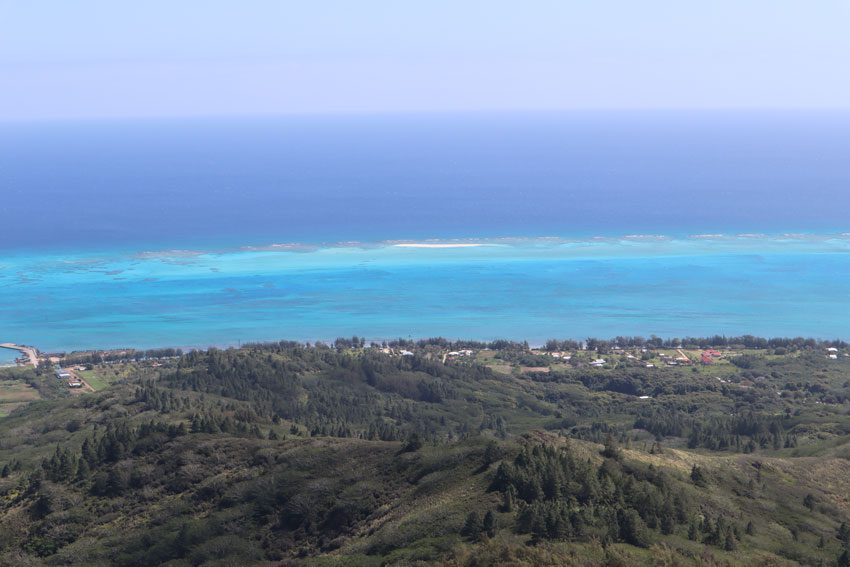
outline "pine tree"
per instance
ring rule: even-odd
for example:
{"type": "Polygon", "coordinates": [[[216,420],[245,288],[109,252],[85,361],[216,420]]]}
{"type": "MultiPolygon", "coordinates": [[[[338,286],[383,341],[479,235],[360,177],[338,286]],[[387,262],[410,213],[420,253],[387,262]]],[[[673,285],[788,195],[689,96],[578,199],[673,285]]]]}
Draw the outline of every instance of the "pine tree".
{"type": "Polygon", "coordinates": [[[696,485],[700,487],[705,487],[707,484],[707,479],[705,474],[701,468],[695,464],[694,464],[692,468],[691,475],[691,479],[694,483],[696,485]]]}
{"type": "Polygon", "coordinates": [[[75,479],[78,481],[84,481],[89,477],[90,473],[90,468],[87,461],[85,459],[81,459],[78,461],[77,468],[75,479]]]}
{"type": "Polygon", "coordinates": [[[837,537],[842,543],[846,544],[850,543],[850,526],[848,526],[846,522],[842,522],[837,532],[837,537]]]}
{"type": "Polygon", "coordinates": [[[487,536],[491,538],[495,537],[497,529],[496,518],[492,511],[488,511],[484,518],[483,523],[483,530],[487,536]]]}
{"type": "Polygon", "coordinates": [[[814,509],[816,502],[814,496],[810,493],[805,496],[805,497],[803,501],[804,506],[810,510],[814,510],[814,509]]]}
{"type": "Polygon", "coordinates": [[[699,529],[696,522],[691,522],[689,527],[688,534],[688,539],[692,541],[697,541],[699,538],[699,529]]]}
{"type": "Polygon", "coordinates": [[[467,517],[461,532],[462,535],[468,538],[472,541],[479,541],[482,532],[483,526],[480,516],[477,512],[473,511],[467,517]]]}
{"type": "Polygon", "coordinates": [[[609,433],[606,438],[604,443],[604,447],[602,453],[601,453],[603,457],[617,460],[620,456],[619,449],[612,435],[609,433]]]}
{"type": "Polygon", "coordinates": [[[727,529],[724,544],[724,550],[728,551],[732,551],[736,549],[736,541],[733,533],[731,529],[727,529]]]}
{"type": "Polygon", "coordinates": [[[503,496],[502,511],[506,513],[512,512],[514,507],[514,492],[512,488],[504,492],[503,496]]]}

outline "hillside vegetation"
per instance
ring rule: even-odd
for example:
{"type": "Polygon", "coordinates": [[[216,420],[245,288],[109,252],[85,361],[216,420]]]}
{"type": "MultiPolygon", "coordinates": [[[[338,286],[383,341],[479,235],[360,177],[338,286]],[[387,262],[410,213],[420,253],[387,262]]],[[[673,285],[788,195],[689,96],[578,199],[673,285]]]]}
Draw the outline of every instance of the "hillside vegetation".
{"type": "Polygon", "coordinates": [[[507,342],[484,346],[427,341],[368,348],[355,338],[331,346],[276,343],[226,350],[197,351],[160,359],[94,357],[85,372],[104,383],[102,391],[70,396],[43,370],[0,370],[0,384],[29,384],[45,400],[20,400],[0,422],[0,565],[429,565],[850,565],[850,360],[841,344],[832,359],[818,343],[728,345],[713,363],[672,365],[671,356],[699,357],[699,345],[631,344],[594,344],[591,352],[555,342],[538,351],[507,342]]]}

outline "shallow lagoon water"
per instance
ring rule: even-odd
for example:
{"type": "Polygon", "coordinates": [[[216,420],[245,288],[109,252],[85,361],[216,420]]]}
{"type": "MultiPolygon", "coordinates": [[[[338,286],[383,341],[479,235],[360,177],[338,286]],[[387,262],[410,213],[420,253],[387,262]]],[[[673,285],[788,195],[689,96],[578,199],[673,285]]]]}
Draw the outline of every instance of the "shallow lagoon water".
{"type": "Polygon", "coordinates": [[[34,344],[45,350],[67,350],[97,347],[130,347],[235,345],[240,342],[287,339],[315,341],[356,334],[375,340],[399,337],[510,338],[539,343],[548,338],[629,335],[685,336],[747,333],[769,336],[847,337],[850,308],[850,239],[846,235],[693,237],[683,239],[635,235],[630,237],[583,240],[553,239],[503,239],[428,243],[428,247],[382,243],[370,245],[234,247],[230,249],[92,253],[79,255],[29,254],[0,256],[0,321],[4,340],[34,344]]]}

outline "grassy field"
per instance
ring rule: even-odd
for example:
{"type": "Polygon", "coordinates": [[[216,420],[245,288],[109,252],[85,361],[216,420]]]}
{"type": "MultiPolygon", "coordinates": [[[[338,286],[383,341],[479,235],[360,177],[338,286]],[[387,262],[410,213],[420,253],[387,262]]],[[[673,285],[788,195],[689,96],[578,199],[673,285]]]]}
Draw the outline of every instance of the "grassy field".
{"type": "Polygon", "coordinates": [[[112,380],[108,380],[104,375],[94,370],[86,370],[82,371],[77,371],[78,375],[96,391],[102,390],[108,387],[112,380]]]}
{"type": "Polygon", "coordinates": [[[15,409],[32,401],[40,399],[39,392],[26,383],[21,381],[2,381],[0,384],[0,417],[5,417],[15,409]]]}

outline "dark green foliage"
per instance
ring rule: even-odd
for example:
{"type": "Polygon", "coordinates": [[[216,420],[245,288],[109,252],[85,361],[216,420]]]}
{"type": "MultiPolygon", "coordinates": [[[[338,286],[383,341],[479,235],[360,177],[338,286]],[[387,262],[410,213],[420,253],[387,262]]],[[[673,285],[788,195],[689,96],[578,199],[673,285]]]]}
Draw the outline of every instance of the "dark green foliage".
{"type": "Polygon", "coordinates": [[[838,528],[836,536],[842,543],[846,545],[850,545],[850,526],[848,526],[847,522],[842,522],[838,528]]]}
{"type": "Polygon", "coordinates": [[[690,475],[690,477],[694,484],[700,487],[706,487],[708,483],[707,477],[702,468],[697,465],[693,465],[690,475]]]}
{"type": "Polygon", "coordinates": [[[605,532],[613,539],[641,546],[649,546],[652,540],[648,523],[669,534],[688,514],[689,503],[681,497],[675,498],[667,479],[653,470],[628,467],[613,459],[609,459],[597,466],[575,458],[568,447],[560,450],[546,445],[537,445],[523,449],[511,464],[502,463],[496,471],[491,489],[513,494],[526,503],[517,520],[517,530],[521,533],[530,533],[539,539],[583,539],[591,533],[605,532]]]}
{"type": "Polygon", "coordinates": [[[497,530],[497,523],[495,514],[492,511],[488,511],[485,515],[483,521],[482,530],[487,536],[491,538],[495,537],[497,530]]]}
{"type": "Polygon", "coordinates": [[[478,541],[480,538],[484,529],[484,525],[477,511],[470,512],[465,521],[460,534],[472,541],[478,541]]]}
{"type": "MultiPolygon", "coordinates": [[[[845,405],[850,379],[805,341],[765,342],[763,347],[796,353],[780,361],[767,352],[752,357],[747,368],[725,364],[722,383],[703,369],[646,369],[629,362],[612,369],[588,369],[580,360],[530,375],[498,373],[465,356],[443,364],[440,348],[466,348],[443,340],[393,343],[416,352],[414,356],[384,355],[356,338],[338,340],[333,348],[282,343],[191,353],[146,367],[136,355],[127,377],[100,393],[33,404],[0,421],[4,442],[0,479],[0,562],[64,564],[291,564],[321,556],[350,560],[336,551],[355,545],[364,564],[441,564],[466,555],[485,565],[511,556],[518,541],[526,564],[575,561],[557,551],[574,548],[590,556],[599,541],[608,551],[592,560],[631,564],[616,555],[625,548],[643,558],[664,550],[711,548],[702,554],[751,560],[755,550],[800,563],[832,562],[850,539],[845,515],[828,489],[795,475],[794,455],[846,455],[840,443],[850,432],[845,405]],[[790,530],[788,541],[776,541],[774,527],[756,535],[753,521],[790,530]],[[677,468],[689,460],[701,463],[689,470],[677,468]],[[839,541],[821,536],[834,529],[839,541]]],[[[488,360],[543,363],[552,359],[519,343],[494,343],[488,360]]],[[[597,343],[602,351],[637,342],[633,337],[597,343]]],[[[554,341],[549,348],[574,348],[554,341]]]]}
{"type": "Polygon", "coordinates": [[[809,492],[804,498],[803,502],[804,506],[810,510],[814,510],[816,503],[815,497],[810,493],[809,492]]]}

